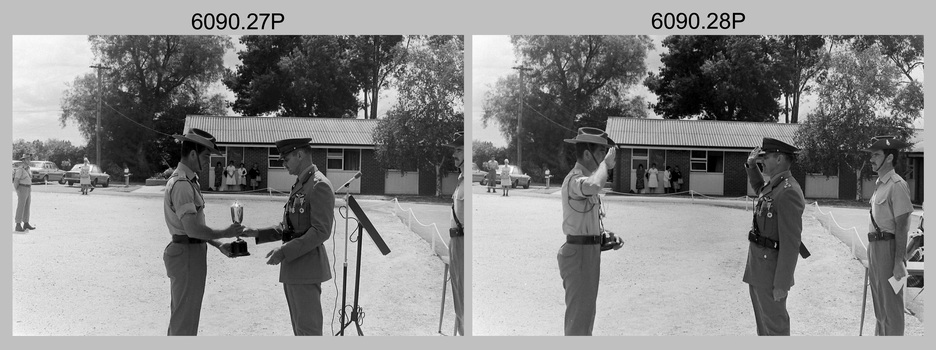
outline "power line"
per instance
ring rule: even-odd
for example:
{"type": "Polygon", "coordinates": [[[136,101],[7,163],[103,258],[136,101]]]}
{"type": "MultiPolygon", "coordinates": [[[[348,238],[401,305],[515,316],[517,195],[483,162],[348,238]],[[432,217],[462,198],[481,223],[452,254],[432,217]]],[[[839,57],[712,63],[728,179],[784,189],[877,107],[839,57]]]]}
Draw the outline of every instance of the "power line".
{"type": "Polygon", "coordinates": [[[159,134],[171,137],[172,135],[164,133],[146,126],[137,122],[126,116],[122,113],[110,105],[105,102],[104,105],[111,109],[115,112],[122,117],[135,124],[141,127],[149,130],[159,134]]]}
{"type": "Polygon", "coordinates": [[[576,131],[569,128],[557,122],[550,119],[539,111],[529,105],[525,106],[532,110],[539,116],[544,119],[562,128],[571,132],[576,133],[576,131]]]}

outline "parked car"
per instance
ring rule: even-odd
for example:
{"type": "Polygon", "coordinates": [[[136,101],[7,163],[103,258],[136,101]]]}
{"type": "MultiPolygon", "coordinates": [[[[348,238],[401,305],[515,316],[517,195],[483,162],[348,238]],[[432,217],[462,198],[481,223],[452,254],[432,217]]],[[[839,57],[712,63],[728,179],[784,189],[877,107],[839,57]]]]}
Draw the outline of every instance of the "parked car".
{"type": "MultiPolygon", "coordinates": [[[[100,185],[103,187],[109,187],[109,179],[110,175],[101,171],[100,167],[92,163],[90,173],[92,186],[100,185]]],[[[80,167],[84,165],[83,164],[77,164],[69,171],[65,173],[62,182],[66,182],[70,187],[76,183],[80,183],[80,167]]]]}
{"type": "Polygon", "coordinates": [[[482,182],[487,175],[487,171],[483,171],[479,169],[478,165],[476,163],[472,162],[472,182],[482,182]]]}
{"type": "Polygon", "coordinates": [[[30,161],[30,169],[32,180],[42,182],[56,181],[63,184],[62,180],[66,172],[58,168],[58,167],[55,163],[48,161],[30,161]]]}
{"type": "MultiPolygon", "coordinates": [[[[512,189],[521,186],[525,189],[529,189],[531,181],[531,177],[522,172],[520,168],[514,165],[509,165],[510,169],[511,185],[512,189]]],[[[499,165],[497,173],[497,181],[499,181],[501,172],[503,171],[505,165],[499,165]]],[[[486,185],[488,180],[484,177],[481,181],[481,185],[486,185]]]]}

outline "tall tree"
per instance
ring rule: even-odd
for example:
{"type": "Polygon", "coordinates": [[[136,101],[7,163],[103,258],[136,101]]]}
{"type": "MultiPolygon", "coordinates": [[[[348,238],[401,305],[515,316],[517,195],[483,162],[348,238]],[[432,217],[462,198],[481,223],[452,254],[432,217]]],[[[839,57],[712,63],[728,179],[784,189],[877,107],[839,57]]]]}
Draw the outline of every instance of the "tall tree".
{"type": "Polygon", "coordinates": [[[641,99],[629,96],[628,90],[635,85],[644,74],[646,53],[652,46],[650,39],[644,36],[512,36],[511,40],[520,62],[532,70],[524,76],[523,83],[515,73],[500,79],[489,94],[485,97],[483,123],[497,122],[501,132],[508,141],[508,154],[516,154],[517,137],[521,139],[525,156],[521,169],[536,168],[545,164],[555,171],[565,172],[572,167],[569,162],[571,151],[560,141],[574,134],[577,127],[588,126],[604,128],[608,115],[646,116],[641,99]],[[517,126],[521,88],[525,91],[523,117],[522,134],[517,135],[517,126]]]}
{"type": "MultiPolygon", "coordinates": [[[[867,154],[862,151],[873,136],[887,134],[896,135],[907,140],[913,135],[912,122],[919,114],[919,110],[912,111],[895,105],[900,85],[899,81],[901,72],[887,61],[877,45],[858,51],[855,47],[833,54],[829,71],[818,82],[818,105],[798,130],[795,139],[804,151],[800,158],[802,163],[809,171],[821,171],[827,174],[834,174],[840,169],[848,169],[854,172],[858,179],[863,178],[862,173],[869,175],[872,171],[866,168],[867,154]]],[[[861,198],[860,180],[856,200],[861,198]]]]}
{"type": "Polygon", "coordinates": [[[350,42],[349,46],[352,51],[352,73],[361,89],[363,98],[361,104],[365,113],[365,119],[376,119],[380,92],[388,87],[390,83],[390,79],[402,65],[405,61],[409,39],[399,35],[386,36],[351,36],[346,39],[350,42]]]}
{"type": "Polygon", "coordinates": [[[48,139],[44,142],[39,140],[27,141],[23,139],[19,139],[13,142],[12,149],[13,155],[12,159],[17,159],[24,154],[32,154],[32,160],[41,160],[54,162],[61,167],[62,162],[66,160],[73,162],[79,159],[85,155],[85,148],[72,145],[70,141],[54,139],[48,139]]]}
{"type": "Polygon", "coordinates": [[[98,96],[102,96],[101,123],[101,148],[104,155],[101,166],[106,169],[112,164],[128,163],[137,173],[148,174],[167,157],[178,157],[178,146],[168,135],[181,132],[186,114],[220,112],[223,108],[223,98],[207,93],[210,84],[218,81],[224,71],[223,54],[233,46],[227,36],[90,36],[89,40],[97,62],[110,69],[103,70],[103,83],[99,90],[96,74],[92,73],[77,77],[65,92],[61,103],[62,111],[60,121],[63,125],[70,120],[77,122],[82,135],[88,140],[88,149],[95,149],[95,130],[98,96]]]}
{"type": "Polygon", "coordinates": [[[396,75],[398,99],[388,112],[386,118],[381,119],[374,132],[374,138],[378,146],[375,153],[379,163],[386,168],[408,169],[414,167],[427,172],[434,171],[436,175],[436,195],[441,197],[441,181],[446,170],[454,170],[450,149],[442,147],[451,141],[455,132],[463,130],[464,120],[463,106],[464,84],[464,66],[463,61],[464,41],[462,36],[436,36],[417,38],[413,44],[406,63],[396,75]]]}
{"type": "Polygon", "coordinates": [[[278,116],[307,117],[354,118],[359,106],[356,94],[360,87],[352,74],[352,53],[347,39],[341,36],[243,36],[240,40],[247,48],[237,54],[243,63],[233,71],[227,71],[223,83],[238,96],[231,108],[237,112],[249,115],[273,114],[278,116]]]}
{"type": "Polygon", "coordinates": [[[666,37],[662,44],[669,50],[661,56],[662,66],[658,74],[650,73],[643,83],[658,96],[658,101],[653,107],[656,113],[672,119],[695,117],[702,119],[745,121],[776,121],[780,108],[778,102],[780,91],[772,66],[772,47],[763,36],[705,36],[682,35],[666,37]]]}
{"type": "Polygon", "coordinates": [[[825,49],[827,41],[821,36],[787,35],[789,36],[777,36],[769,38],[774,46],[775,64],[777,78],[784,101],[783,111],[786,123],[799,123],[799,117],[800,98],[802,94],[807,93],[811,90],[811,81],[825,70],[829,55],[825,49]]]}

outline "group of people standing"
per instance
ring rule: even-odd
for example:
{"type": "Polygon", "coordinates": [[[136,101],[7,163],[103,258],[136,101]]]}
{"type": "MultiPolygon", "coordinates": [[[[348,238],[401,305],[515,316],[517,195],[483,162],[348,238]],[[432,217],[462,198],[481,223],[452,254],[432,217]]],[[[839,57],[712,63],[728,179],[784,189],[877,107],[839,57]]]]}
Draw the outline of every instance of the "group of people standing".
{"type": "Polygon", "coordinates": [[[662,181],[659,177],[659,172],[656,163],[651,163],[650,168],[645,170],[643,164],[639,164],[636,170],[636,193],[655,193],[661,181],[663,183],[664,193],[675,193],[680,191],[682,183],[684,183],[681,171],[678,165],[674,167],[666,166],[664,171],[662,181]],[[648,190],[644,191],[645,187],[648,190]]]}
{"type": "Polygon", "coordinates": [[[502,188],[502,196],[509,196],[509,190],[512,185],[512,180],[510,176],[510,167],[509,159],[504,159],[504,166],[500,167],[497,161],[493,158],[484,164],[488,169],[488,173],[486,179],[488,193],[496,193],[496,187],[498,182],[502,188]]]}
{"type": "MultiPolygon", "coordinates": [[[[790,335],[790,316],[787,310],[787,299],[794,282],[794,274],[798,259],[811,256],[802,240],[803,223],[802,218],[806,204],[801,186],[791,173],[791,166],[795,164],[799,148],[766,136],[761,145],[754,148],[744,165],[750,185],[758,192],[750,230],[747,236],[749,244],[742,281],[747,284],[753,310],[755,330],[758,335],[790,335]]],[[[575,145],[577,163],[562,184],[562,230],[567,241],[559,249],[557,259],[565,293],[564,335],[591,335],[595,321],[602,251],[621,246],[620,236],[609,235],[604,232],[601,220],[605,215],[602,210],[600,192],[607,179],[607,170],[615,166],[615,144],[603,130],[592,128],[580,128],[576,138],[564,140],[575,145]]],[[[871,198],[870,222],[868,237],[869,280],[876,319],[875,335],[904,335],[904,288],[893,287],[889,279],[900,281],[907,276],[906,262],[909,258],[907,243],[910,219],[913,208],[907,182],[893,171],[899,152],[907,144],[891,136],[881,136],[873,139],[865,152],[869,153],[869,163],[878,176],[876,189],[871,198]]],[[[656,165],[652,164],[650,170],[644,174],[638,166],[638,189],[643,185],[642,180],[647,179],[651,190],[658,186],[656,165]]],[[[678,168],[663,176],[672,183],[678,168]]]]}
{"type": "Polygon", "coordinates": [[[249,185],[249,190],[257,190],[262,179],[259,171],[258,164],[255,163],[251,169],[246,169],[245,164],[241,163],[236,168],[233,161],[229,161],[228,166],[223,167],[221,162],[217,162],[214,168],[214,183],[212,189],[216,191],[240,191],[247,190],[249,185]]]}

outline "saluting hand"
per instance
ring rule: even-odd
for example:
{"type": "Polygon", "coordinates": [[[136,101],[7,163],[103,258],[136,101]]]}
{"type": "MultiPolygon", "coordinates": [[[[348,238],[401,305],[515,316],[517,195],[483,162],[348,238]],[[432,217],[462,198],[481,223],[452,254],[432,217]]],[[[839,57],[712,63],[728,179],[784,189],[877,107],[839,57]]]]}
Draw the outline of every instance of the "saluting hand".
{"type": "Polygon", "coordinates": [[[604,159],[605,164],[606,164],[609,169],[613,169],[615,167],[616,161],[616,148],[614,147],[610,147],[612,148],[609,148],[604,159]]]}
{"type": "Polygon", "coordinates": [[[761,146],[757,146],[752,150],[747,159],[747,163],[752,166],[755,164],[761,150],[761,146]]]}
{"type": "Polygon", "coordinates": [[[280,246],[270,251],[266,256],[268,258],[267,264],[272,265],[277,265],[281,263],[285,259],[285,255],[282,251],[280,246]]]}

